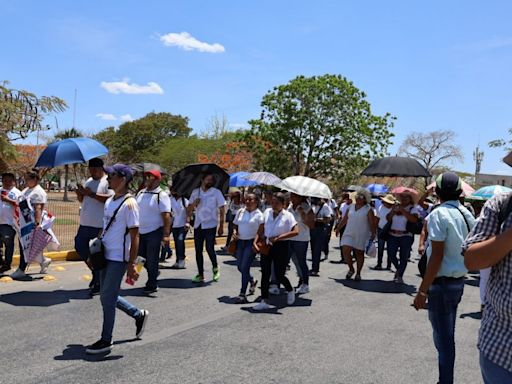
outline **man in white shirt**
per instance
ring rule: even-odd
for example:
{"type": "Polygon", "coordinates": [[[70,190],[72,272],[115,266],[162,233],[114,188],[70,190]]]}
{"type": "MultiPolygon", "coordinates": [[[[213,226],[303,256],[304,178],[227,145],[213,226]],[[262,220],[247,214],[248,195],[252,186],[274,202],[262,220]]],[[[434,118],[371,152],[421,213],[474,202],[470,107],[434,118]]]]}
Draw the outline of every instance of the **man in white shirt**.
{"type": "Polygon", "coordinates": [[[15,207],[21,195],[21,191],[15,187],[15,175],[11,173],[7,172],[2,174],[2,188],[0,188],[0,247],[5,246],[4,261],[0,260],[0,273],[10,270],[13,256],[15,241],[14,213],[15,207]]]}
{"type": "Polygon", "coordinates": [[[148,273],[148,280],[143,292],[149,294],[158,291],[157,279],[160,248],[161,243],[165,247],[169,247],[170,239],[170,220],[171,204],[169,195],[160,188],[160,182],[162,177],[160,172],[156,170],[152,170],[144,173],[145,185],[147,186],[137,194],[137,202],[141,211],[139,231],[140,235],[140,240],[138,254],[146,259],[145,267],[148,273]]]}
{"type": "Polygon", "coordinates": [[[190,216],[195,210],[194,233],[194,239],[198,274],[191,280],[196,283],[204,283],[203,248],[206,242],[206,249],[212,263],[213,269],[213,280],[218,282],[220,275],[215,250],[214,250],[216,230],[219,236],[223,236],[223,230],[225,214],[225,208],[226,202],[221,191],[214,187],[214,176],[210,173],[203,173],[200,188],[194,189],[190,197],[191,204],[188,206],[187,211],[190,216]]]}
{"type": "Polygon", "coordinates": [[[189,200],[182,196],[179,196],[177,192],[171,189],[171,223],[172,231],[176,254],[176,263],[170,268],[177,269],[185,269],[185,238],[190,226],[189,221],[189,217],[187,213],[187,208],[189,204],[189,200]]]}
{"type": "Polygon", "coordinates": [[[75,191],[78,200],[81,204],[80,215],[80,225],[77,233],[75,237],[75,250],[83,261],[91,268],[92,272],[93,278],[90,284],[90,295],[92,296],[100,293],[99,279],[99,271],[94,271],[88,262],[90,254],[89,249],[89,242],[100,235],[103,224],[103,214],[105,201],[114,194],[109,188],[108,181],[103,168],[104,164],[102,159],[94,158],[89,161],[88,167],[91,177],[86,181],[84,186],[79,186],[75,191]]]}

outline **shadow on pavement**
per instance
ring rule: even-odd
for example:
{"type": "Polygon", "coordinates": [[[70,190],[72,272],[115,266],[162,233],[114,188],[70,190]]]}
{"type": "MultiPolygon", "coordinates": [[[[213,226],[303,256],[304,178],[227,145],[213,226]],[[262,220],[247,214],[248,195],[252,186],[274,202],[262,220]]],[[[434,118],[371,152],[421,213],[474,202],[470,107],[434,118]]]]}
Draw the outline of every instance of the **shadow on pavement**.
{"type": "Polygon", "coordinates": [[[364,279],[360,281],[341,279],[333,279],[338,283],[342,284],[347,287],[352,289],[376,293],[387,293],[406,294],[411,296],[417,292],[416,287],[412,285],[408,284],[402,284],[396,283],[392,281],[376,280],[377,279],[369,280],[364,279]]]}
{"type": "Polygon", "coordinates": [[[271,297],[268,302],[271,306],[271,308],[267,310],[259,311],[254,310],[252,307],[262,299],[259,296],[250,307],[242,307],[241,310],[254,314],[267,314],[282,315],[281,309],[287,308],[300,307],[308,307],[312,305],[312,300],[297,296],[294,304],[290,306],[286,301],[286,295],[282,295],[276,296],[271,297]]]}
{"type": "Polygon", "coordinates": [[[194,283],[189,279],[168,278],[166,279],[159,279],[158,284],[159,288],[167,288],[184,289],[199,288],[208,286],[212,284],[212,281],[207,281],[203,283],[194,283]]]}
{"type": "Polygon", "coordinates": [[[54,360],[62,361],[83,360],[83,361],[96,362],[115,360],[123,359],[123,355],[110,355],[110,352],[104,354],[94,355],[87,355],[85,351],[85,346],[78,344],[69,344],[62,352],[62,354],[54,357],[54,360]]]}
{"type": "Polygon", "coordinates": [[[89,289],[81,289],[79,290],[66,290],[44,291],[39,292],[37,291],[24,291],[0,295],[0,301],[15,306],[24,306],[47,307],[67,303],[73,300],[90,300],[89,289]]]}
{"type": "Polygon", "coordinates": [[[461,314],[460,317],[462,319],[469,318],[477,320],[481,320],[482,318],[482,312],[480,311],[476,312],[472,312],[461,314]]]}

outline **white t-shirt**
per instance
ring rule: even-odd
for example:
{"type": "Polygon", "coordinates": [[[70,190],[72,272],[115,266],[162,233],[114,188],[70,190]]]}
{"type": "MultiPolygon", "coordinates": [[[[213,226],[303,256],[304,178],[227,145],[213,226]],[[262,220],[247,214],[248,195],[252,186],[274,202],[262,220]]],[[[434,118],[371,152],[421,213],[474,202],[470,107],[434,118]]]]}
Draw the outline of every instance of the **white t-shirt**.
{"type": "Polygon", "coordinates": [[[171,213],[171,202],[168,194],[163,191],[159,186],[155,189],[149,191],[145,188],[138,192],[136,199],[140,210],[143,214],[139,218],[139,234],[146,234],[155,231],[164,225],[162,213],[171,213]]]}
{"type": "Polygon", "coordinates": [[[258,230],[259,226],[264,223],[264,217],[262,212],[258,208],[250,212],[245,208],[240,208],[235,214],[233,223],[238,226],[239,239],[244,240],[250,240],[255,238],[258,230]]]}
{"type": "MultiPolygon", "coordinates": [[[[299,227],[299,234],[296,236],[289,239],[293,241],[298,241],[309,242],[311,238],[310,237],[310,229],[303,221],[301,216],[299,212],[293,209],[293,205],[290,205],[288,210],[294,217],[299,227]]],[[[305,202],[301,204],[306,216],[311,209],[311,206],[305,202]]]]}
{"type": "MultiPolygon", "coordinates": [[[[11,204],[0,200],[0,225],[9,225],[14,228],[14,206],[11,204]]],[[[4,188],[0,188],[0,192],[7,191],[7,197],[13,200],[18,201],[21,195],[21,191],[16,188],[17,187],[13,187],[9,190],[4,188]]]]}
{"type": "MultiPolygon", "coordinates": [[[[103,222],[104,203],[85,195],[81,205],[80,216],[80,225],[84,226],[88,226],[96,228],[102,228],[103,222]]],[[[91,177],[85,182],[84,188],[89,188],[94,193],[104,195],[112,196],[114,193],[109,187],[106,174],[102,178],[95,180],[91,177]]]]}
{"type": "Polygon", "coordinates": [[[343,202],[340,206],[340,210],[341,218],[343,218],[350,207],[350,204],[343,202]]]}
{"type": "Polygon", "coordinates": [[[47,195],[43,188],[39,185],[34,186],[36,187],[30,188],[25,188],[21,193],[23,198],[27,200],[28,200],[29,204],[32,210],[33,208],[32,204],[46,204],[47,202],[47,195]]]}
{"type": "Polygon", "coordinates": [[[200,203],[196,208],[194,226],[194,228],[199,228],[200,225],[202,229],[207,229],[216,228],[218,224],[218,209],[226,205],[226,202],[222,193],[219,189],[212,187],[205,191],[200,188],[194,189],[190,196],[190,200],[193,204],[196,198],[200,198],[200,203]]]}
{"type": "Polygon", "coordinates": [[[387,213],[388,215],[392,208],[388,208],[383,204],[378,208],[377,213],[377,215],[375,215],[379,218],[378,227],[381,229],[385,228],[384,227],[387,223],[388,222],[386,218],[387,215],[387,213]]]}
{"type": "MultiPolygon", "coordinates": [[[[407,219],[404,215],[394,215],[392,219],[391,230],[399,231],[404,232],[406,231],[407,219]]],[[[409,211],[412,215],[420,216],[419,211],[419,207],[417,206],[411,206],[411,205],[405,208],[405,209],[409,211]]]]}
{"type": "Polygon", "coordinates": [[[285,233],[290,232],[297,223],[292,213],[283,208],[276,218],[274,218],[273,210],[267,210],[265,213],[264,234],[267,239],[271,237],[275,237],[285,233]]]}
{"type": "MultiPolygon", "coordinates": [[[[115,218],[107,232],[103,236],[102,241],[105,248],[105,259],[113,261],[128,261],[131,243],[131,238],[128,229],[139,227],[139,208],[135,199],[131,197],[122,206],[117,213],[115,218]]],[[[113,196],[107,199],[104,208],[103,229],[104,231],[114,212],[124,200],[127,196],[122,196],[114,200],[113,196]]]]}
{"type": "Polygon", "coordinates": [[[171,202],[171,211],[173,219],[172,222],[172,228],[180,228],[185,226],[186,224],[187,212],[187,208],[189,204],[189,200],[183,197],[178,200],[172,196],[170,200],[171,202]]]}
{"type": "Polygon", "coordinates": [[[332,217],[333,214],[331,209],[327,203],[323,204],[321,208],[318,208],[320,207],[316,205],[312,206],[312,209],[315,214],[316,218],[327,218],[332,217]]]}

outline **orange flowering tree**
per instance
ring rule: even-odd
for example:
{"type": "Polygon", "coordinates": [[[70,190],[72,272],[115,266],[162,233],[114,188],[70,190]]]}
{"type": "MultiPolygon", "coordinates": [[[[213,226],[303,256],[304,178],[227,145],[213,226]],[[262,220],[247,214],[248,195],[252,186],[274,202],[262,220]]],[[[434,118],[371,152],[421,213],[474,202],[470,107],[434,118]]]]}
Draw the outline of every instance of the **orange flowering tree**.
{"type": "Polygon", "coordinates": [[[253,167],[252,159],[253,161],[253,155],[245,146],[242,142],[234,141],[225,144],[223,150],[218,150],[211,154],[199,153],[197,155],[197,161],[200,163],[214,163],[225,169],[229,173],[241,171],[251,171],[253,167]]]}

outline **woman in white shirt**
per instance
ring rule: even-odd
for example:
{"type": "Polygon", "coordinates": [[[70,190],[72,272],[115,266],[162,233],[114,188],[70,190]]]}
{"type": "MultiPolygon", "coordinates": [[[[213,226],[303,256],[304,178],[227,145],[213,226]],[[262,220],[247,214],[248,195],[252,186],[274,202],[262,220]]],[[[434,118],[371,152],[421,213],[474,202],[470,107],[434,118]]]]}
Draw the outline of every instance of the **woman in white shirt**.
{"type": "Polygon", "coordinates": [[[230,197],[227,211],[226,216],[226,221],[228,224],[228,231],[225,246],[220,249],[226,251],[232,239],[234,228],[234,222],[235,215],[238,210],[243,207],[241,199],[241,193],[238,189],[238,191],[234,191],[230,193],[230,197]]]}
{"type": "Polygon", "coordinates": [[[361,273],[364,263],[364,255],[365,249],[370,239],[374,239],[376,231],[375,218],[373,210],[370,205],[371,200],[371,196],[369,192],[365,190],[356,190],[355,204],[352,204],[342,220],[342,224],[345,228],[340,244],[341,244],[345,261],[349,267],[349,271],[345,278],[350,279],[354,274],[352,254],[355,251],[357,268],[355,278],[356,282],[361,280],[361,273]]]}
{"type": "MultiPolygon", "coordinates": [[[[47,202],[47,195],[43,188],[39,185],[40,177],[38,171],[34,170],[29,172],[25,175],[25,181],[27,186],[21,193],[20,200],[26,200],[28,201],[35,227],[40,226],[45,205],[47,202]]],[[[23,279],[27,277],[25,271],[27,267],[27,263],[24,256],[23,247],[20,245],[20,263],[18,269],[10,276],[14,279],[23,279]]],[[[43,260],[40,264],[41,269],[40,273],[45,274],[51,262],[51,259],[43,256],[43,260]]]]}
{"type": "Polygon", "coordinates": [[[255,310],[264,310],[270,308],[267,302],[269,295],[269,288],[271,275],[272,263],[274,263],[274,268],[276,277],[279,283],[283,284],[287,292],[287,301],[288,305],[292,305],[295,301],[295,293],[291,284],[285,275],[287,266],[290,260],[289,239],[299,234],[298,225],[293,215],[284,208],[285,198],[283,193],[277,193],[272,198],[272,210],[268,210],[265,214],[265,218],[263,233],[258,233],[254,241],[255,250],[259,252],[259,248],[257,244],[259,238],[263,238],[266,243],[271,246],[268,256],[262,255],[260,262],[262,271],[261,294],[261,302],[254,307],[255,310]]]}
{"type": "Polygon", "coordinates": [[[185,197],[181,196],[175,191],[171,189],[171,220],[172,232],[175,246],[176,256],[176,263],[170,268],[179,269],[185,269],[185,238],[190,226],[189,217],[187,213],[187,208],[190,202],[185,197]]]}
{"type": "Polygon", "coordinates": [[[394,281],[398,283],[403,283],[403,277],[410,255],[412,246],[414,242],[414,235],[407,231],[407,223],[417,223],[420,215],[418,208],[414,205],[413,196],[409,193],[403,193],[399,195],[400,204],[395,204],[391,211],[387,216],[387,221],[392,221],[390,235],[387,241],[387,248],[388,256],[396,270],[394,281]],[[398,261],[397,256],[398,250],[400,253],[400,261],[398,261]]]}
{"type": "Polygon", "coordinates": [[[329,223],[332,217],[332,212],[330,208],[323,199],[313,198],[311,200],[313,213],[315,214],[315,218],[314,227],[310,230],[311,242],[312,264],[310,275],[313,276],[319,276],[319,272],[321,259],[321,254],[325,247],[325,241],[328,231],[330,230],[329,223]]]}
{"type": "Polygon", "coordinates": [[[236,250],[237,266],[241,274],[241,288],[239,296],[235,299],[237,304],[243,304],[247,303],[246,292],[248,286],[250,283],[249,294],[254,294],[256,288],[257,282],[250,273],[251,266],[255,257],[255,253],[253,248],[253,244],[258,232],[263,234],[263,229],[264,218],[262,212],[258,209],[259,203],[259,199],[256,195],[251,193],[245,198],[245,206],[234,212],[233,229],[233,236],[232,240],[237,242],[236,250]]]}

